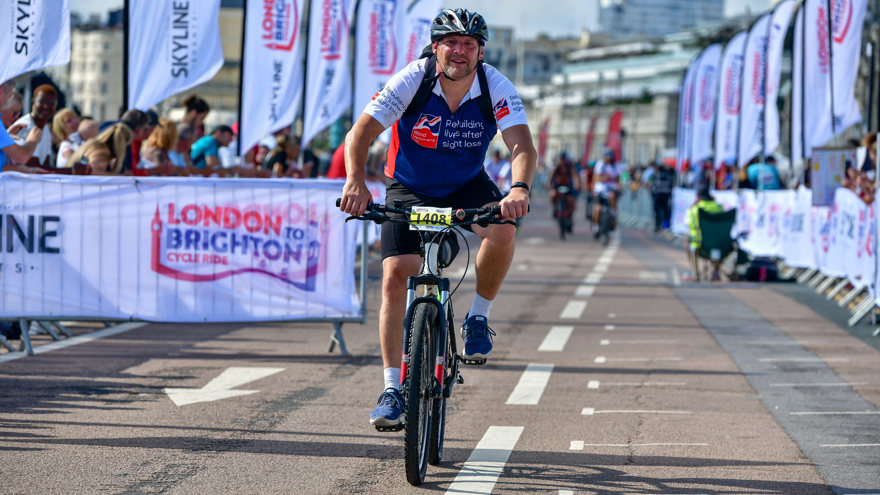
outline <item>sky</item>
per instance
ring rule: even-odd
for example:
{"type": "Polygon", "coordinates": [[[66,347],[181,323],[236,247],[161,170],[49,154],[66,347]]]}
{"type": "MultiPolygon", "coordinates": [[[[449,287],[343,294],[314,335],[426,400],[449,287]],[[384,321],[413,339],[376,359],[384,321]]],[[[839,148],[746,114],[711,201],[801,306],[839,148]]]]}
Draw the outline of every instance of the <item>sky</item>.
{"type": "MultiPolygon", "coordinates": [[[[444,7],[465,7],[481,13],[491,25],[509,26],[515,29],[518,37],[530,38],[541,32],[547,33],[554,37],[569,35],[578,36],[582,29],[592,27],[595,20],[599,0],[552,0],[548,1],[532,0],[441,0],[444,7]]],[[[108,10],[122,8],[123,0],[69,0],[72,11],[85,14],[98,13],[103,17],[108,10]]],[[[770,9],[775,2],[771,0],[725,0],[725,15],[734,15],[744,12],[747,7],[754,13],[762,12],[770,9]]]]}

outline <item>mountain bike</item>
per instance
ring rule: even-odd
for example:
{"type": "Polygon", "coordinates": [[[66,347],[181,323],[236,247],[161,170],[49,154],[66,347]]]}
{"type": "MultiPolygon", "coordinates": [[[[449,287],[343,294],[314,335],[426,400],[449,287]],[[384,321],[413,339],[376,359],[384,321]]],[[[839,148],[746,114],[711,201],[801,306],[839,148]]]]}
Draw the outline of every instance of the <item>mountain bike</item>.
{"type": "Polygon", "coordinates": [[[455,289],[450,291],[451,281],[442,276],[442,270],[451,264],[459,251],[457,236],[463,237],[458,228],[470,225],[487,226],[491,224],[516,223],[500,218],[500,206],[466,209],[440,208],[422,206],[403,207],[398,201],[393,206],[370,204],[362,216],[349,216],[346,221],[355,219],[382,223],[387,221],[407,223],[421,235],[421,267],[418,275],[408,279],[406,293],[407,308],[405,316],[401,373],[401,394],[404,398],[406,419],[404,425],[387,429],[394,430],[404,429],[404,453],[406,478],[413,485],[420,485],[424,480],[428,464],[438,465],[442,459],[445,430],[446,400],[450,398],[453,386],[464,381],[459,371],[459,364],[480,365],[485,363],[485,359],[466,359],[458,353],[458,344],[454,332],[452,296],[464,278],[464,273],[455,289]]]}

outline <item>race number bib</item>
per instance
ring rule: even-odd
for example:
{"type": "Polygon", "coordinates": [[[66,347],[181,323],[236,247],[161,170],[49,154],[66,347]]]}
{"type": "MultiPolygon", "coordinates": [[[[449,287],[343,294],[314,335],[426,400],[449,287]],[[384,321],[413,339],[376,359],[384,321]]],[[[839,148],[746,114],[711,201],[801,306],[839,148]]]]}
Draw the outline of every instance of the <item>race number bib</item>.
{"type": "Polygon", "coordinates": [[[452,208],[439,208],[423,206],[413,206],[410,215],[410,230],[433,231],[441,231],[449,227],[452,223],[452,208]]]}

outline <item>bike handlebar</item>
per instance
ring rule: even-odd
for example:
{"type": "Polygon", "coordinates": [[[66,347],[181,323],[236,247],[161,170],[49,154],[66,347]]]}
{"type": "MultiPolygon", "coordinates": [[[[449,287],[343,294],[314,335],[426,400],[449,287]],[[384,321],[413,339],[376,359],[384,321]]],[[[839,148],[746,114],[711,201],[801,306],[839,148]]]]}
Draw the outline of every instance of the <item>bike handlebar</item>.
{"type": "MultiPolygon", "coordinates": [[[[474,225],[485,227],[491,224],[511,224],[515,226],[515,222],[501,219],[501,209],[498,205],[478,208],[462,209],[453,209],[452,214],[453,224],[461,226],[474,225]]],[[[356,220],[372,221],[378,224],[388,221],[406,223],[410,223],[409,216],[413,207],[400,207],[388,206],[377,203],[369,203],[363,215],[359,216],[349,216],[345,221],[356,220]],[[395,213],[405,215],[403,220],[390,217],[387,213],[395,213]]],[[[336,198],[336,207],[341,206],[341,198],[336,198]]]]}

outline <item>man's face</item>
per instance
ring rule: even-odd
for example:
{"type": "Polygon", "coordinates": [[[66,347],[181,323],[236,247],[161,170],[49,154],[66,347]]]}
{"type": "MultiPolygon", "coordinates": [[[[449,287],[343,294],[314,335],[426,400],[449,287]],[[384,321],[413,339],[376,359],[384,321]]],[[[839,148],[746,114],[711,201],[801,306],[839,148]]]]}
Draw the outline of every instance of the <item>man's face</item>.
{"type": "Polygon", "coordinates": [[[476,38],[470,36],[458,35],[451,35],[443,38],[434,43],[434,49],[442,71],[449,77],[455,80],[460,79],[468,75],[475,70],[477,63],[483,58],[483,49],[476,38]]]}
{"type": "Polygon", "coordinates": [[[43,91],[35,94],[32,106],[31,114],[35,121],[42,122],[44,123],[50,121],[54,115],[57,104],[57,97],[50,93],[43,91]]]}
{"type": "Polygon", "coordinates": [[[232,134],[228,132],[218,132],[215,137],[215,138],[220,146],[228,146],[228,145],[232,138],[232,134]]]}

